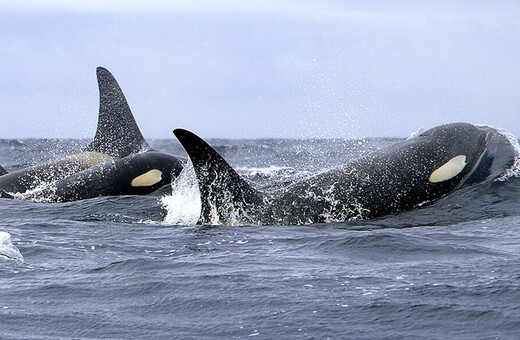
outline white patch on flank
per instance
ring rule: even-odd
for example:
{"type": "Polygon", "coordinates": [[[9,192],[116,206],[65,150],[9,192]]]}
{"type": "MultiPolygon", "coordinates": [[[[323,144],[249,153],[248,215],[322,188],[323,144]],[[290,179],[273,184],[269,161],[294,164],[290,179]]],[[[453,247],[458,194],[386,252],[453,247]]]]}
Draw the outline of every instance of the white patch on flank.
{"type": "Polygon", "coordinates": [[[162,177],[162,173],[160,170],[154,169],[153,169],[135,178],[131,181],[131,186],[136,187],[142,187],[151,186],[161,181],[162,177]]]}
{"type": "Polygon", "coordinates": [[[445,181],[450,179],[456,176],[463,170],[466,165],[466,155],[459,155],[449,160],[447,163],[446,163],[434,171],[432,173],[429,178],[430,183],[437,183],[445,181]]]}

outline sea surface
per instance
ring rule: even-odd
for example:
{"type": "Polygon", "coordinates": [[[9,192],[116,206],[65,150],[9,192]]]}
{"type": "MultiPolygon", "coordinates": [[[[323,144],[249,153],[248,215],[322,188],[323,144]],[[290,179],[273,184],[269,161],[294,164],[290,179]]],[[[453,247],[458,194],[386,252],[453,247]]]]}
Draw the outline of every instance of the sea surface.
{"type": "MultiPolygon", "coordinates": [[[[302,339],[520,339],[520,179],[513,177],[501,182],[464,188],[439,201],[416,210],[373,220],[303,226],[195,226],[200,205],[194,175],[189,168],[173,186],[151,196],[107,197],[59,204],[0,199],[0,339],[53,339],[57,338],[92,339],[213,339],[217,338],[302,339]]],[[[268,189],[344,163],[356,156],[397,141],[377,138],[362,140],[208,140],[236,168],[259,188],[268,189]]],[[[87,140],[31,140],[0,140],[0,163],[8,170],[20,168],[78,150],[87,140]]],[[[161,151],[185,155],[180,145],[172,139],[152,141],[152,145],[161,151]]]]}

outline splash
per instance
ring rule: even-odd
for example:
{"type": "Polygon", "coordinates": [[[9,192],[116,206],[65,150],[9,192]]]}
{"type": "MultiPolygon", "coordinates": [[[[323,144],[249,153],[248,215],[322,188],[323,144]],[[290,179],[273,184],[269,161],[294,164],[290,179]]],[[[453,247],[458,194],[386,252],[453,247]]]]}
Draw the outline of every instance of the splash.
{"type": "Polygon", "coordinates": [[[24,192],[10,192],[16,199],[25,200],[29,200],[40,203],[45,202],[56,202],[60,201],[60,197],[56,195],[56,183],[61,180],[90,168],[99,164],[107,164],[108,167],[115,163],[111,156],[95,152],[82,152],[67,156],[63,158],[32,166],[24,169],[18,180],[22,184],[28,189],[24,192]]]}
{"type": "Polygon", "coordinates": [[[514,158],[513,165],[509,168],[505,170],[503,174],[499,177],[494,180],[499,181],[505,181],[512,177],[520,177],[520,145],[517,138],[511,133],[504,129],[495,127],[494,126],[484,125],[479,124],[476,126],[489,128],[494,130],[505,138],[510,144],[513,149],[514,154],[514,158]]]}
{"type": "Polygon", "coordinates": [[[251,215],[248,209],[242,204],[235,202],[234,198],[234,194],[225,190],[218,193],[222,200],[218,203],[218,207],[214,202],[209,202],[210,211],[208,224],[215,225],[237,226],[246,225],[260,225],[261,222],[255,214],[251,215]]]}
{"type": "MultiPolygon", "coordinates": [[[[335,182],[328,189],[324,191],[321,199],[327,202],[327,207],[320,215],[324,220],[325,223],[335,223],[349,221],[358,221],[367,219],[367,214],[371,212],[360,203],[356,197],[350,197],[350,201],[346,205],[342,198],[338,199],[335,194],[337,191],[335,182]]],[[[354,168],[348,171],[347,176],[358,178],[359,181],[365,181],[369,178],[360,178],[358,170],[354,168]]],[[[346,191],[350,192],[354,191],[353,182],[350,182],[346,191]]]]}
{"type": "Polygon", "coordinates": [[[512,134],[505,130],[504,129],[494,128],[497,132],[504,136],[510,143],[514,151],[514,160],[513,164],[510,168],[505,170],[504,174],[501,177],[497,178],[497,181],[504,181],[512,177],[520,177],[520,145],[517,138],[512,134]]]}
{"type": "MultiPolygon", "coordinates": [[[[163,223],[177,225],[195,225],[199,220],[202,207],[198,182],[192,163],[189,160],[180,174],[172,184],[172,194],[161,197],[161,204],[166,213],[163,223]]],[[[217,205],[209,202],[210,214],[208,220],[204,222],[211,225],[239,225],[250,224],[254,219],[249,216],[245,210],[240,207],[236,207],[233,202],[233,197],[231,193],[223,192],[219,192],[219,196],[223,197],[221,204],[217,205]]],[[[218,185],[215,190],[223,189],[218,185]]]]}
{"type": "Polygon", "coordinates": [[[174,182],[172,182],[172,191],[171,195],[163,196],[161,199],[161,204],[166,211],[166,215],[163,221],[166,224],[174,224],[191,225],[196,224],[200,216],[201,207],[200,192],[198,187],[198,183],[192,163],[189,160],[188,162],[180,174],[174,182]]]}
{"type": "Polygon", "coordinates": [[[54,183],[39,182],[34,188],[29,189],[22,193],[14,192],[9,193],[16,199],[21,200],[27,200],[38,203],[44,203],[57,202],[53,199],[56,189],[57,189],[54,183]],[[45,192],[48,195],[44,195],[45,192]]]}
{"type": "Polygon", "coordinates": [[[12,244],[11,240],[11,236],[8,232],[0,231],[0,259],[5,259],[12,260],[20,262],[24,262],[24,259],[17,247],[12,244]]]}
{"type": "Polygon", "coordinates": [[[406,140],[410,140],[417,137],[427,130],[423,127],[421,127],[411,133],[407,138],[406,140]]]}

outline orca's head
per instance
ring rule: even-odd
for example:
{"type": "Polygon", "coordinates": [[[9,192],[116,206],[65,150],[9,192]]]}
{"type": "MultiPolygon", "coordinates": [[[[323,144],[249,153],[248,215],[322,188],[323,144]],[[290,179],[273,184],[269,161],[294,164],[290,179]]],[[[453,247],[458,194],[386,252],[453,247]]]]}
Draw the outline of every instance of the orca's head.
{"type": "Polygon", "coordinates": [[[489,174],[490,165],[493,163],[493,159],[487,151],[488,147],[489,131],[474,125],[466,123],[453,123],[436,127],[426,131],[415,137],[410,140],[420,154],[425,166],[428,183],[433,188],[440,186],[455,188],[459,187],[468,182],[475,182],[484,180],[489,174]]]}
{"type": "Polygon", "coordinates": [[[150,151],[122,158],[109,160],[56,182],[43,190],[36,193],[33,198],[63,202],[103,196],[128,195],[145,195],[153,192],[168,184],[181,172],[183,165],[182,161],[171,155],[154,151],[150,151]]]}
{"type": "Polygon", "coordinates": [[[167,184],[171,183],[179,174],[183,168],[183,164],[177,157],[167,154],[155,151],[147,152],[131,156],[126,159],[121,159],[121,164],[117,181],[122,194],[127,195],[141,195],[153,192],[167,184]]]}

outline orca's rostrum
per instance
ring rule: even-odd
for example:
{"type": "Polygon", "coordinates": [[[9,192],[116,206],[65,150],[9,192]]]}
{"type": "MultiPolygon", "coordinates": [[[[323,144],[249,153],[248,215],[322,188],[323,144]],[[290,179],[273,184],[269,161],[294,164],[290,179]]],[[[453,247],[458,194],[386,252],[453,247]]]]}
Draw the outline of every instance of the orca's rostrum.
{"type": "Polygon", "coordinates": [[[0,187],[1,197],[16,197],[35,200],[60,202],[78,200],[102,196],[148,194],[171,182],[181,172],[183,164],[177,157],[154,150],[143,137],[122,91],[112,74],[105,68],[97,67],[97,78],[99,89],[99,112],[97,130],[93,141],[80,151],[66,157],[15,171],[9,173],[0,167],[0,187]]]}
{"type": "Polygon", "coordinates": [[[263,193],[255,189],[247,182],[206,142],[191,132],[181,129],[174,130],[175,135],[183,146],[191,160],[198,180],[201,202],[200,224],[245,224],[260,225],[325,223],[374,218],[416,208],[439,199],[464,186],[498,178],[514,163],[515,149],[503,134],[492,128],[463,123],[454,123],[435,127],[416,136],[396,143],[386,148],[369,153],[343,166],[320,173],[310,178],[296,182],[273,193],[263,193]]]}

